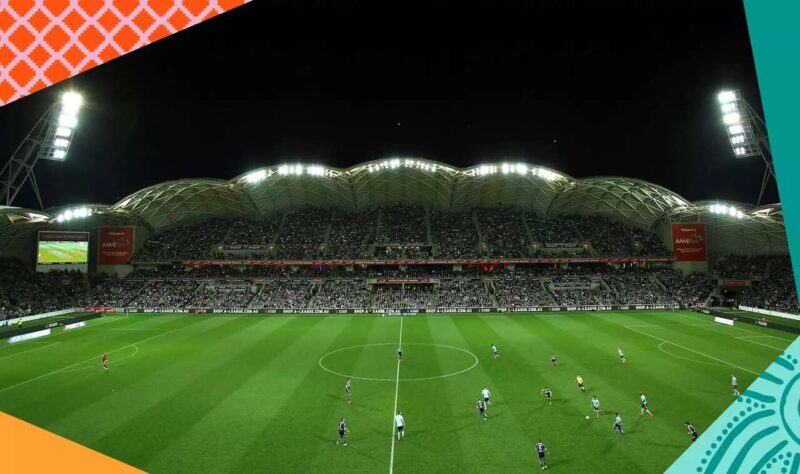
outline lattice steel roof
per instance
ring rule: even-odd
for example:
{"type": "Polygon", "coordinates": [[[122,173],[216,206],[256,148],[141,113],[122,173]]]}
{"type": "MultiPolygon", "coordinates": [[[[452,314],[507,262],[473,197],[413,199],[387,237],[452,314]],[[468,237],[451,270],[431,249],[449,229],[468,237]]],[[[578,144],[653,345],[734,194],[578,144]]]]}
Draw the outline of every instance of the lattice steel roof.
{"type": "MultiPolygon", "coordinates": [[[[705,210],[707,203],[690,203],[678,194],[660,186],[640,180],[620,177],[594,177],[578,179],[548,168],[522,163],[492,163],[466,168],[457,168],[444,163],[414,158],[395,158],[364,163],[345,169],[297,163],[263,167],[229,180],[207,179],[186,179],[161,183],[135,192],[101,212],[107,216],[114,214],[124,220],[143,222],[155,232],[172,226],[215,217],[240,217],[261,218],[273,212],[310,206],[335,207],[358,210],[386,204],[413,204],[446,209],[455,209],[501,205],[521,207],[541,216],[577,214],[600,215],[642,228],[653,228],[660,222],[691,216],[702,221],[719,219],[705,210]]],[[[43,225],[54,218],[54,214],[14,208],[0,208],[0,249],[3,244],[3,236],[29,229],[26,223],[35,221],[43,225]]],[[[748,228],[748,232],[766,232],[770,241],[784,239],[781,205],[748,210],[747,223],[761,223],[748,228]]]]}

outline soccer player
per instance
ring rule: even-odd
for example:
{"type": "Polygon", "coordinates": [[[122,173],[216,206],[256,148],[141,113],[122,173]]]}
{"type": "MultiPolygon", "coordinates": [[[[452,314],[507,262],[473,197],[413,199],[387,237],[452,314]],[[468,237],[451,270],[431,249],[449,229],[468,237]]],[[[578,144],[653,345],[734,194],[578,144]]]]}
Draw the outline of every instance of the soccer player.
{"type": "Polygon", "coordinates": [[[600,408],[600,403],[599,399],[595,396],[593,396],[592,399],[592,407],[595,414],[597,418],[599,418],[600,408]]]}
{"type": "Polygon", "coordinates": [[[617,348],[618,356],[622,363],[626,363],[626,359],[623,352],[621,348],[617,348]]]}
{"type": "Polygon", "coordinates": [[[102,356],[102,367],[106,370],[108,370],[108,358],[107,353],[104,353],[102,356]]]}
{"type": "Polygon", "coordinates": [[[346,400],[348,404],[351,404],[351,379],[348,379],[345,386],[346,396],[346,400]]]}
{"type": "Polygon", "coordinates": [[[402,362],[403,360],[403,351],[401,346],[398,346],[397,350],[398,360],[402,362]]]}
{"type": "Polygon", "coordinates": [[[624,431],[622,425],[622,420],[618,412],[615,412],[615,419],[613,427],[614,431],[621,433],[619,434],[624,434],[624,431]]]}
{"type": "Polygon", "coordinates": [[[496,346],[497,345],[492,344],[491,348],[492,354],[495,359],[499,356],[498,350],[496,346]]]}
{"type": "Polygon", "coordinates": [[[336,442],[337,446],[342,442],[344,447],[348,445],[347,440],[347,436],[346,436],[349,431],[346,426],[345,418],[341,418],[341,419],[338,425],[338,432],[339,436],[336,442]]]}
{"type": "Polygon", "coordinates": [[[695,428],[690,422],[686,421],[685,423],[688,431],[688,434],[691,436],[691,440],[693,444],[696,441],[698,434],[695,428]]]}
{"type": "Polygon", "coordinates": [[[733,391],[733,395],[737,397],[741,394],[739,393],[738,388],[738,384],[736,376],[732,374],[731,377],[731,384],[733,391]]]}
{"type": "Polygon", "coordinates": [[[541,391],[544,396],[545,396],[547,400],[549,405],[552,405],[552,391],[547,386],[541,391]]]}
{"type": "Polygon", "coordinates": [[[400,440],[401,438],[404,439],[404,418],[401,413],[402,412],[398,411],[396,416],[395,417],[395,422],[397,430],[397,439],[400,440]]]}
{"type": "Polygon", "coordinates": [[[489,419],[488,418],[486,411],[486,403],[482,400],[480,398],[477,402],[476,407],[480,416],[485,420],[489,419]]]}
{"type": "Polygon", "coordinates": [[[548,466],[545,457],[548,451],[547,449],[540,439],[536,445],[536,449],[539,461],[539,464],[542,470],[545,470],[548,466]]]}
{"type": "Polygon", "coordinates": [[[640,415],[641,416],[645,413],[647,413],[651,418],[655,416],[650,412],[648,405],[647,399],[643,393],[642,392],[640,398],[641,402],[640,415]]]}
{"type": "Polygon", "coordinates": [[[490,400],[490,392],[488,389],[488,387],[484,387],[481,392],[484,401],[487,406],[491,405],[490,400]]]}
{"type": "Polygon", "coordinates": [[[553,353],[552,352],[550,359],[553,366],[554,367],[558,366],[557,365],[557,358],[555,354],[553,353]]]}
{"type": "Polygon", "coordinates": [[[580,374],[577,374],[576,379],[579,389],[585,396],[586,392],[584,385],[584,381],[580,374]]]}

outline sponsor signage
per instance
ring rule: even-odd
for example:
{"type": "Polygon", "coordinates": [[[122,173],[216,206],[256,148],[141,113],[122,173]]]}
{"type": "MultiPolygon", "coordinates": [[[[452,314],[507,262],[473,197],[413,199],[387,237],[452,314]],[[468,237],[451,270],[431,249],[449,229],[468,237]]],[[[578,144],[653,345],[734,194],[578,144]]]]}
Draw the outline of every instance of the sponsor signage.
{"type": "Polygon", "coordinates": [[[672,235],[673,251],[675,255],[676,261],[707,261],[706,225],[701,223],[672,223],[672,235]]]}
{"type": "Polygon", "coordinates": [[[88,313],[114,313],[117,309],[113,307],[87,307],[83,310],[88,313]]]}
{"type": "Polygon", "coordinates": [[[732,320],[720,317],[715,317],[714,320],[715,322],[727,325],[732,326],[734,325],[734,321],[732,320]]]}
{"type": "Polygon", "coordinates": [[[117,226],[113,227],[103,227],[99,228],[98,265],[122,265],[127,264],[133,254],[134,246],[134,236],[135,228],[132,226],[117,226]]]}
{"type": "Polygon", "coordinates": [[[82,321],[74,323],[65,325],[64,328],[65,331],[79,328],[87,326],[85,321],[82,321]]]}
{"type": "Polygon", "coordinates": [[[28,340],[37,338],[47,336],[51,334],[51,329],[45,329],[43,330],[37,331],[15,336],[10,337],[8,340],[9,343],[15,343],[22,342],[28,340]]]}

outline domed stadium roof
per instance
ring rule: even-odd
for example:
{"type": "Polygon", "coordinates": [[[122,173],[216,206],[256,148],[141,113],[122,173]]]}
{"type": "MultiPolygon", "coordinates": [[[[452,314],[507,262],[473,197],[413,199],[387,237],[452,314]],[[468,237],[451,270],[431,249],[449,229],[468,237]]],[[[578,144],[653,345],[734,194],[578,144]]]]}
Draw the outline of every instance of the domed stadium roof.
{"type": "MultiPolygon", "coordinates": [[[[756,209],[745,205],[738,205],[745,217],[724,218],[709,207],[720,203],[691,203],[673,191],[642,180],[620,177],[593,177],[578,179],[548,168],[519,162],[499,162],[464,168],[458,168],[444,163],[414,158],[393,158],[368,162],[344,169],[312,164],[294,163],[262,167],[229,180],[209,179],[185,179],[157,184],[140,190],[109,206],[93,205],[94,217],[142,223],[155,232],[177,225],[214,217],[238,217],[261,218],[273,212],[315,206],[361,210],[388,204],[410,204],[452,209],[495,206],[520,207],[543,217],[568,214],[600,215],[634,226],[651,229],[663,222],[690,219],[715,222],[747,223],[750,233],[766,232],[771,240],[785,239],[780,204],[756,209]]],[[[15,208],[0,209],[0,249],[11,235],[21,230],[27,222],[47,223],[56,220],[57,211],[40,212],[15,208]]]]}

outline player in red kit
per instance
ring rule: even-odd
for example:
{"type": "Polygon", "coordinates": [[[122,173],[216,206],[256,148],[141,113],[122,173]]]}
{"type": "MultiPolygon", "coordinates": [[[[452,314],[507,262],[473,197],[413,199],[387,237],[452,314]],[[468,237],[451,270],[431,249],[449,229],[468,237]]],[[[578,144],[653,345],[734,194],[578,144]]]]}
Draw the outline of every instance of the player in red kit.
{"type": "Polygon", "coordinates": [[[102,365],[105,370],[109,369],[108,368],[108,358],[107,353],[104,353],[102,357],[102,365]]]}

